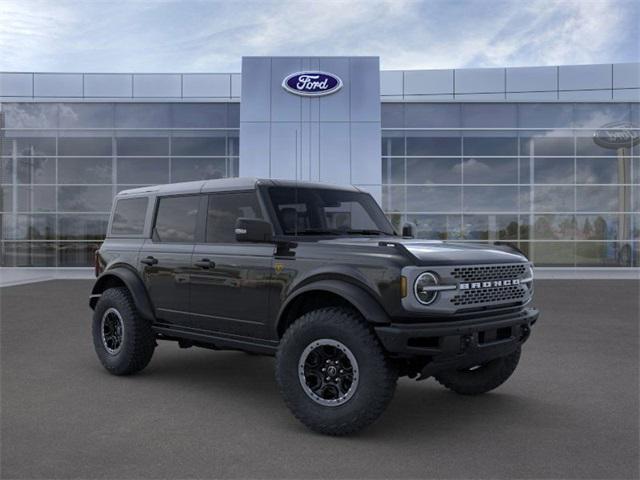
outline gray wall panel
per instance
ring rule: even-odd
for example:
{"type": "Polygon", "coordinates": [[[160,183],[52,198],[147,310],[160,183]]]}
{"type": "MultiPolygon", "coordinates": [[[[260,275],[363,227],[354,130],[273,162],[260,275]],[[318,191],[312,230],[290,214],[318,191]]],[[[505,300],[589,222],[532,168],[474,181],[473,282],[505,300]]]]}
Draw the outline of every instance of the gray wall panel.
{"type": "Polygon", "coordinates": [[[319,58],[319,70],[331,73],[341,78],[343,82],[343,86],[340,90],[333,94],[327,95],[319,98],[319,119],[321,122],[328,121],[335,121],[348,122],[350,118],[350,96],[355,92],[351,89],[352,83],[350,80],[349,58],[338,57],[340,58],[319,58]]]}
{"type": "Polygon", "coordinates": [[[403,96],[403,71],[381,71],[380,74],[380,92],[382,96],[403,96]]]}
{"type": "Polygon", "coordinates": [[[456,70],[455,75],[455,94],[481,93],[504,92],[505,82],[505,70],[501,68],[484,68],[482,69],[470,69],[456,70]]]}
{"type": "MultiPolygon", "coordinates": [[[[271,73],[270,77],[271,85],[270,93],[271,97],[271,110],[270,119],[275,122],[300,121],[301,97],[293,95],[285,90],[281,85],[284,78],[291,73],[302,69],[302,63],[299,58],[287,57],[274,57],[271,63],[271,73]]],[[[266,82],[267,78],[262,80],[266,82]]]]}
{"type": "Polygon", "coordinates": [[[558,93],[555,89],[554,91],[544,92],[507,92],[506,97],[507,100],[520,101],[526,102],[529,101],[550,101],[557,100],[558,96],[558,93]]]}
{"type": "Polygon", "coordinates": [[[453,79],[454,75],[453,70],[425,70],[421,71],[407,71],[404,75],[404,95],[447,94],[453,93],[453,79]]]}
{"type": "Polygon", "coordinates": [[[525,92],[548,91],[557,91],[557,67],[523,67],[521,68],[506,68],[506,92],[525,92]]]}
{"type": "Polygon", "coordinates": [[[183,97],[218,97],[229,98],[231,95],[231,78],[229,74],[185,74],[183,77],[183,97]]]}
{"type": "Polygon", "coordinates": [[[271,59],[267,57],[243,57],[242,64],[242,90],[241,113],[241,121],[247,121],[252,122],[259,121],[270,122],[271,88],[270,80],[271,76],[271,59]]]}
{"type": "Polygon", "coordinates": [[[288,179],[293,179],[300,178],[301,170],[300,154],[301,152],[301,132],[299,128],[299,122],[271,122],[271,131],[270,156],[271,159],[269,177],[273,178],[288,179]]]}
{"type": "Polygon", "coordinates": [[[133,96],[132,83],[132,75],[128,74],[85,74],[84,82],[85,88],[84,93],[86,97],[96,97],[101,98],[118,97],[129,98],[133,96]]]}
{"type": "Polygon", "coordinates": [[[640,102],[640,89],[619,89],[613,91],[613,99],[617,101],[623,101],[640,102]]]}
{"type": "Polygon", "coordinates": [[[241,121],[240,126],[240,153],[239,172],[240,176],[251,176],[268,178],[270,174],[270,124],[265,122],[247,122],[241,121]],[[251,138],[250,142],[242,141],[243,138],[251,138]]]}
{"type": "Polygon", "coordinates": [[[37,97],[83,97],[83,82],[81,74],[34,74],[34,95],[37,97]]]}
{"type": "Polygon", "coordinates": [[[624,88],[640,88],[640,63],[627,63],[623,64],[613,64],[613,89],[624,88]]]}
{"type": "Polygon", "coordinates": [[[605,64],[601,65],[585,65],[559,66],[559,90],[603,89],[612,89],[612,68],[610,64],[605,64]]]}
{"type": "Polygon", "coordinates": [[[0,73],[0,97],[19,96],[30,97],[33,93],[33,85],[32,81],[33,77],[31,73],[0,73]]]}
{"type": "Polygon", "coordinates": [[[608,89],[609,90],[594,90],[572,91],[559,91],[559,100],[564,101],[607,101],[612,99],[612,90],[608,89]]]}
{"type": "Polygon", "coordinates": [[[351,124],[351,160],[353,168],[351,174],[351,182],[355,184],[380,184],[382,179],[380,162],[381,154],[381,124],[373,122],[369,123],[359,122],[355,122],[351,124]]]}
{"type": "Polygon", "coordinates": [[[380,121],[381,112],[380,103],[380,77],[376,70],[379,72],[379,61],[378,57],[352,57],[350,60],[350,77],[351,91],[350,106],[351,110],[350,119],[352,122],[357,121],[380,121]]]}
{"type": "Polygon", "coordinates": [[[181,79],[179,74],[135,74],[133,80],[134,96],[139,97],[160,97],[162,98],[181,97],[181,79]]]}
{"type": "Polygon", "coordinates": [[[232,74],[231,77],[231,96],[235,98],[237,98],[241,97],[241,74],[232,74]]]}
{"type": "Polygon", "coordinates": [[[320,170],[319,181],[337,184],[351,184],[350,139],[349,122],[321,122],[320,127],[320,170]]]}

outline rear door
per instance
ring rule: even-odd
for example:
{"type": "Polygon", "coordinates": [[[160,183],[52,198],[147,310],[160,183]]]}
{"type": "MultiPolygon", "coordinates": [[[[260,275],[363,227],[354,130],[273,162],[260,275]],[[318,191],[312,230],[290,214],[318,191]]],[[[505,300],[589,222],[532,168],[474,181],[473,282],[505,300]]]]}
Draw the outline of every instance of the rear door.
{"type": "Polygon", "coordinates": [[[274,244],[237,242],[235,238],[235,224],[238,217],[263,218],[256,191],[211,193],[207,195],[207,205],[205,243],[196,244],[192,258],[192,264],[197,268],[191,276],[191,309],[193,325],[198,328],[216,332],[260,338],[267,338],[268,305],[269,294],[272,287],[272,267],[275,248],[274,244]]]}
{"type": "Polygon", "coordinates": [[[156,316],[160,321],[179,324],[188,324],[191,262],[196,236],[198,214],[201,195],[180,195],[176,196],[159,197],[156,209],[151,239],[147,239],[139,255],[140,267],[156,316]]]}

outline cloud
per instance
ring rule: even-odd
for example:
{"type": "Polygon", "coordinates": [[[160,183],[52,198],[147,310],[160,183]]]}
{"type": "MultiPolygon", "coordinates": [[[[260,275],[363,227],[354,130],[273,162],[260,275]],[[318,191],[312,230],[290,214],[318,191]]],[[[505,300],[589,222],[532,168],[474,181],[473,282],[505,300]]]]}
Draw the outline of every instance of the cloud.
{"type": "Polygon", "coordinates": [[[152,1],[95,0],[90,2],[75,1],[0,0],[0,70],[11,71],[210,71],[239,71],[241,55],[380,55],[383,69],[403,69],[543,65],[637,61],[640,55],[639,42],[640,5],[632,0],[536,0],[520,1],[440,0],[420,1],[402,0],[248,1],[178,0],[152,1]]]}

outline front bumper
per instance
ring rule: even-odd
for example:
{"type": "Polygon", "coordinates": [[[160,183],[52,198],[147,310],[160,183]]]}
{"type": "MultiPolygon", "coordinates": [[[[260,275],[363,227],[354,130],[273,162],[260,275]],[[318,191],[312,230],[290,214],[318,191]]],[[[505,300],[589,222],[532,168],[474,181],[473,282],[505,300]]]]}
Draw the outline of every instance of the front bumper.
{"type": "Polygon", "coordinates": [[[526,341],[530,335],[531,327],[537,320],[539,313],[537,309],[528,308],[515,313],[479,319],[421,324],[393,324],[374,328],[384,348],[392,354],[405,357],[423,357],[427,359],[427,363],[421,374],[422,379],[443,370],[471,367],[511,353],[526,341]]]}

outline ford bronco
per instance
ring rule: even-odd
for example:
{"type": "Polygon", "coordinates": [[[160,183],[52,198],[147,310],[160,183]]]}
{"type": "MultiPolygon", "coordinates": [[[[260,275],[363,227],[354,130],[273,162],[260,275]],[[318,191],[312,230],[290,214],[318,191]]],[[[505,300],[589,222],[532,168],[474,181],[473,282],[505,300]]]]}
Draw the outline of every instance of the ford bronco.
{"type": "Polygon", "coordinates": [[[99,360],[112,375],[127,375],[140,371],[150,362],[158,341],[175,341],[182,347],[241,350],[252,353],[275,355],[276,380],[286,405],[303,424],[323,434],[342,435],[358,431],[378,418],[390,402],[399,376],[422,379],[431,377],[448,389],[463,395],[482,394],[498,387],[512,375],[521,357],[521,349],[538,317],[538,311],[529,307],[533,292],[533,266],[521,252],[511,246],[418,240],[410,237],[410,225],[399,236],[371,195],[357,188],[289,181],[232,178],[155,186],[122,191],[116,196],[106,238],[96,255],[96,282],[91,295],[93,341],[99,360]]]}

